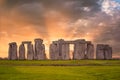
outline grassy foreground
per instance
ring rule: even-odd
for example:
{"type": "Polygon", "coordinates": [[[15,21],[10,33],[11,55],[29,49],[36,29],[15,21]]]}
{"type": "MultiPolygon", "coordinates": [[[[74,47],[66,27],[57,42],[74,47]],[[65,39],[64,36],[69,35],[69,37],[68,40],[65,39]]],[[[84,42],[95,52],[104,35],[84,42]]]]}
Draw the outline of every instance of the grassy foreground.
{"type": "Polygon", "coordinates": [[[0,80],[120,80],[120,60],[78,60],[60,61],[52,61],[48,60],[44,61],[15,61],[1,60],[0,63],[0,80]]]}

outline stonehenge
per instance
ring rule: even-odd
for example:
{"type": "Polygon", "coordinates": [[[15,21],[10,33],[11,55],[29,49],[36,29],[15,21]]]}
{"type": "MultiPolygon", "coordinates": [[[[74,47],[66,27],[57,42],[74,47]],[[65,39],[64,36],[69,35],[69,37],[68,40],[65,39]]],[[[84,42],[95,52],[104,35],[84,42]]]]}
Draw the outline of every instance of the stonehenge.
{"type": "MultiPolygon", "coordinates": [[[[64,39],[60,39],[56,41],[52,41],[52,42],[49,46],[49,59],[54,60],[68,60],[72,59],[75,60],[88,59],[102,59],[100,60],[104,59],[109,60],[107,59],[112,59],[112,47],[111,47],[107,44],[97,44],[96,49],[96,53],[95,52],[94,54],[95,50],[93,43],[91,41],[87,41],[84,39],[80,39],[69,41],[65,41],[64,39]],[[72,53],[72,57],[71,59],[70,52],[70,46],[71,44],[74,45],[73,48],[74,49],[72,53]],[[95,58],[95,54],[96,54],[96,58],[95,58]]],[[[8,59],[11,60],[27,60],[25,59],[30,60],[43,60],[47,59],[45,51],[45,45],[43,44],[43,40],[39,38],[35,39],[34,40],[34,46],[31,41],[23,41],[19,46],[19,50],[17,50],[17,44],[18,43],[14,42],[9,43],[8,59]],[[24,46],[26,45],[27,47],[24,46]]]]}

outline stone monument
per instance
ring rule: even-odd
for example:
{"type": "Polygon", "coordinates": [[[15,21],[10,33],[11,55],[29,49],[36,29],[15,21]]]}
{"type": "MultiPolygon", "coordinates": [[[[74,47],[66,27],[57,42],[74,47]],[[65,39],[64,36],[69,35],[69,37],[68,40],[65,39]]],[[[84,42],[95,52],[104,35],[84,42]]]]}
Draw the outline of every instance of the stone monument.
{"type": "Polygon", "coordinates": [[[25,60],[25,48],[24,44],[21,44],[19,47],[19,60],[25,60]]]}
{"type": "Polygon", "coordinates": [[[41,39],[37,39],[33,40],[35,41],[35,50],[34,59],[41,60],[47,59],[46,58],[45,53],[45,45],[43,44],[43,40],[41,39]]]}
{"type": "Polygon", "coordinates": [[[10,60],[17,60],[18,59],[17,54],[17,43],[15,42],[11,42],[13,43],[9,43],[9,47],[8,58],[10,60]]]}

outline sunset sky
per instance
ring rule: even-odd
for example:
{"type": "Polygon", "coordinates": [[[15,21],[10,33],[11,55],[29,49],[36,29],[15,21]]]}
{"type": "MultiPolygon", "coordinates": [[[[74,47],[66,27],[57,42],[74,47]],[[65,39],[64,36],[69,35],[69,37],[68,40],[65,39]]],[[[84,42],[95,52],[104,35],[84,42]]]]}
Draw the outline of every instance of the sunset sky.
{"type": "MultiPolygon", "coordinates": [[[[120,56],[120,0],[0,0],[0,57],[7,57],[8,49],[8,43],[13,42],[15,42],[14,41],[18,43],[18,45],[23,41],[32,41],[36,38],[41,38],[43,39],[46,46],[48,46],[52,41],[60,39],[71,40],[80,39],[84,39],[92,41],[95,45],[96,43],[100,43],[111,44],[109,45],[113,47],[113,56],[120,56]]],[[[48,47],[46,47],[46,51],[48,52],[48,47]]]]}

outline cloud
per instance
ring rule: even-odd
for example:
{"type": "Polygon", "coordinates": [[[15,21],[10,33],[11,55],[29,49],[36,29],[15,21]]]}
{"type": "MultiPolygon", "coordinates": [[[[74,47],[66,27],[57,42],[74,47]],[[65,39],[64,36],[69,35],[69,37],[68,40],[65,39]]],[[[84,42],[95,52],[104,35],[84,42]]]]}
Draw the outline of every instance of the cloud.
{"type": "Polygon", "coordinates": [[[120,3],[117,2],[113,0],[109,1],[111,0],[104,0],[102,3],[102,11],[103,11],[107,14],[111,16],[113,16],[113,14],[118,12],[119,9],[120,11],[120,3]]]}
{"type": "MultiPolygon", "coordinates": [[[[0,20],[1,24],[0,29],[0,37],[2,37],[1,42],[6,41],[6,43],[13,41],[19,42],[22,40],[32,40],[37,37],[43,38],[46,43],[48,44],[52,41],[57,39],[62,38],[70,40],[80,38],[85,38],[85,39],[93,41],[95,43],[107,43],[114,47],[114,53],[119,53],[116,55],[119,55],[120,51],[119,46],[120,46],[119,42],[120,40],[119,36],[120,24],[119,25],[120,17],[119,3],[118,3],[113,0],[1,0],[0,4],[2,8],[0,8],[1,13],[0,16],[0,20]]],[[[4,46],[7,47],[9,46],[4,46]]]]}

